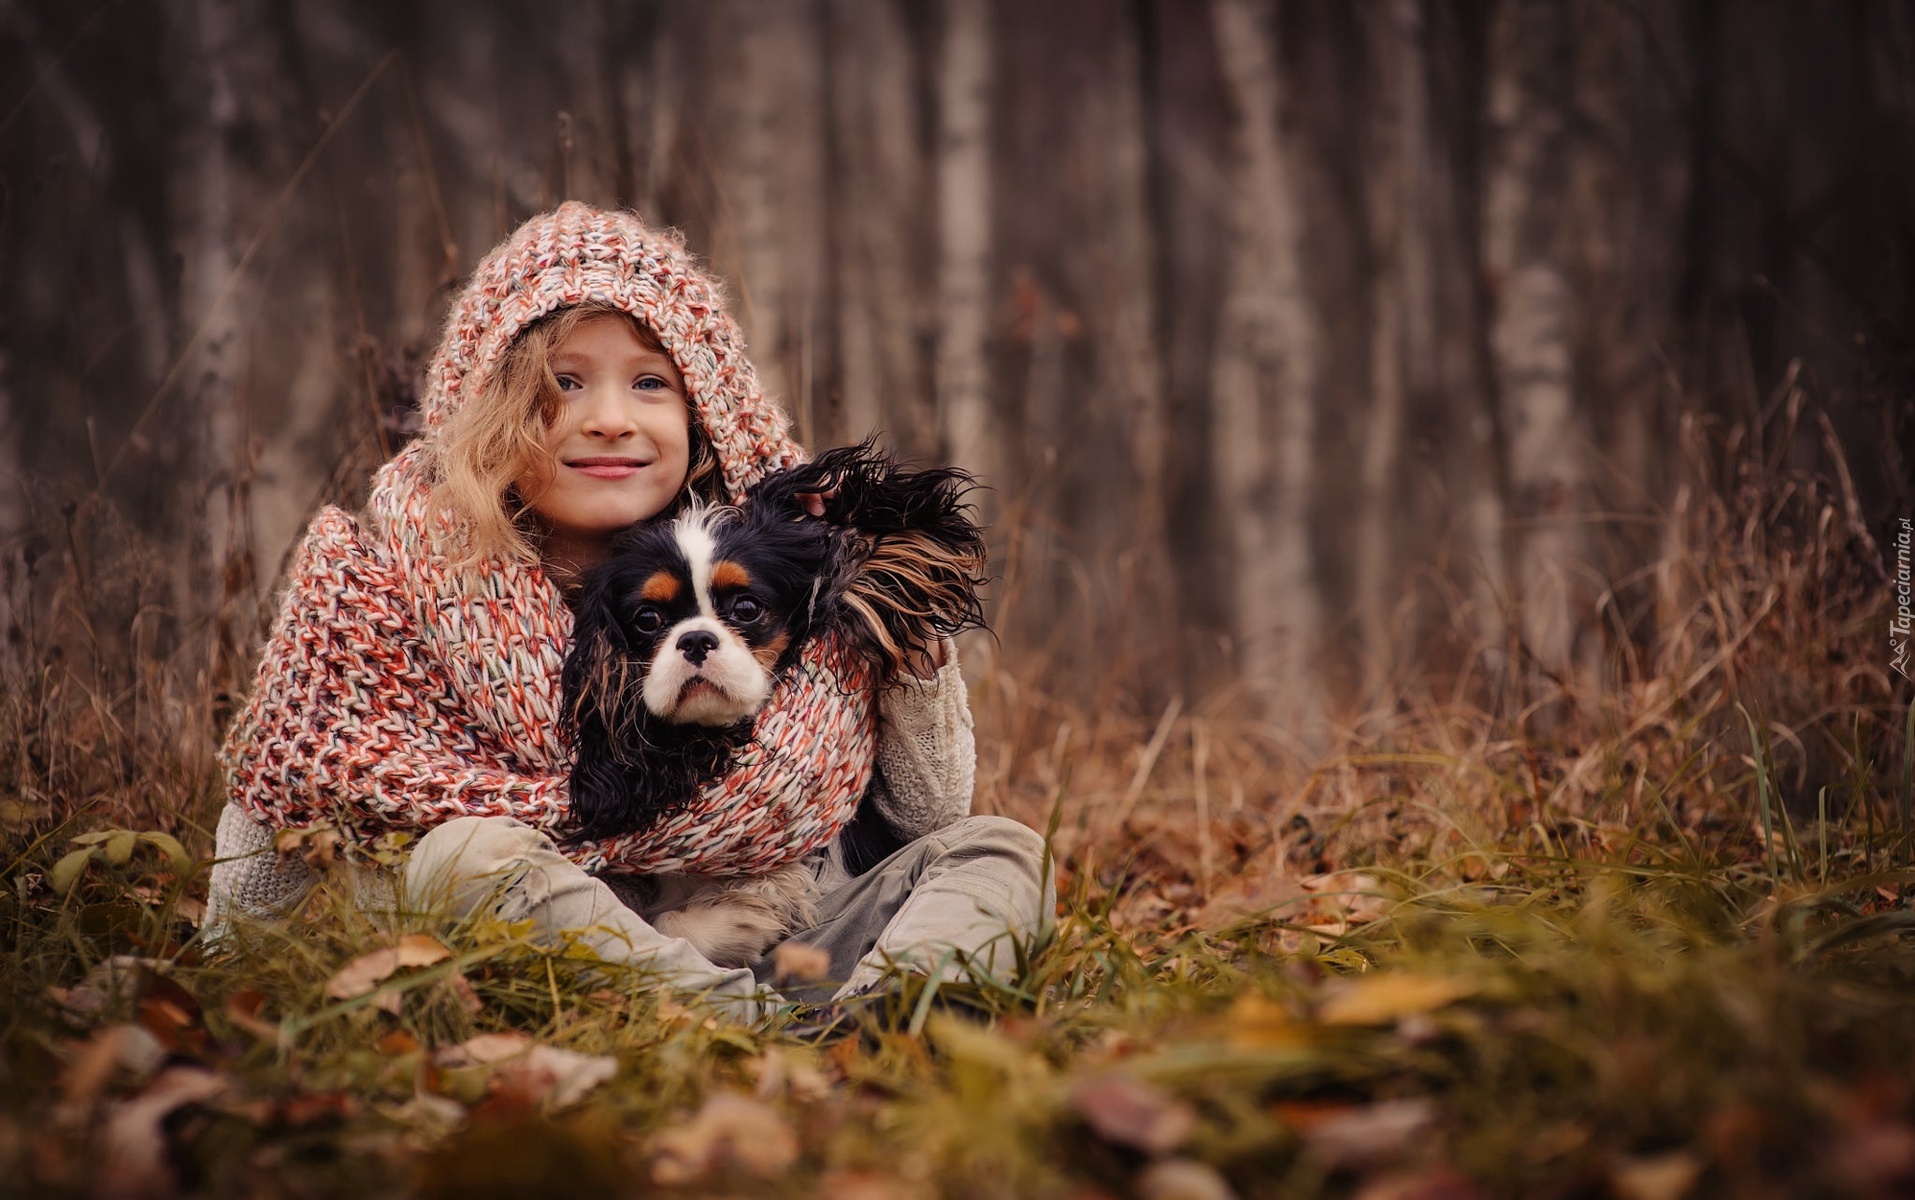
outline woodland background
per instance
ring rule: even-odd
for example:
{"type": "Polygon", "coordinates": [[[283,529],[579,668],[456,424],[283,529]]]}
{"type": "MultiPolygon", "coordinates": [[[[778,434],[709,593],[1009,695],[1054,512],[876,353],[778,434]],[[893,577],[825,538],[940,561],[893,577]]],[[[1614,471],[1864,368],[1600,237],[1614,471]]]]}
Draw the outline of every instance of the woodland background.
{"type": "Polygon", "coordinates": [[[79,576],[143,656],[211,644],[211,680],[239,683],[285,550],[319,502],[349,502],[408,429],[415,384],[462,271],[524,216],[574,196],[678,226],[732,286],[760,372],[815,447],[883,430],[899,449],[980,471],[997,531],[1001,647],[1049,687],[1132,694],[1155,712],[1167,695],[1242,682],[1266,709],[1298,719],[1372,701],[1406,679],[1477,667],[1519,701],[1536,681],[1595,680],[1681,610],[1682,520],[1727,435],[1782,415],[1795,435],[1756,457],[1841,478],[1849,523],[1880,538],[1909,507],[1915,252],[1915,9],[1897,0],[1522,0],[1167,0],[452,3],[5,0],[0,23],[0,523],[9,647],[33,645],[31,592],[79,576]]]}

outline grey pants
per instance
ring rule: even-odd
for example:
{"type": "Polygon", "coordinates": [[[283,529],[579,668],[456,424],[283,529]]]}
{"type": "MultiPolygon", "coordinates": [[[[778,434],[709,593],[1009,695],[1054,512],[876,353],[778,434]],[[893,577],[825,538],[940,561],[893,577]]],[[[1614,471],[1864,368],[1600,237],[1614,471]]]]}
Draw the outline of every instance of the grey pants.
{"type": "MultiPolygon", "coordinates": [[[[818,924],[793,936],[828,952],[835,986],[793,992],[805,1001],[848,996],[875,986],[894,967],[947,979],[963,978],[968,969],[1004,980],[1015,966],[1014,939],[1027,941],[1048,927],[1054,902],[1053,882],[1043,870],[1043,838],[1021,824],[999,817],[973,815],[907,844],[862,875],[849,878],[833,853],[821,852],[808,860],[822,891],[818,924]]],[[[408,901],[419,906],[445,906],[460,917],[487,903],[505,920],[532,920],[540,937],[555,944],[574,939],[606,962],[645,966],[674,989],[699,994],[743,1019],[756,1019],[784,1005],[788,999],[764,988],[770,962],[729,969],[715,966],[684,939],[666,937],[620,899],[619,893],[560,854],[548,836],[510,817],[461,817],[438,827],[421,838],[405,871],[408,901]]]]}

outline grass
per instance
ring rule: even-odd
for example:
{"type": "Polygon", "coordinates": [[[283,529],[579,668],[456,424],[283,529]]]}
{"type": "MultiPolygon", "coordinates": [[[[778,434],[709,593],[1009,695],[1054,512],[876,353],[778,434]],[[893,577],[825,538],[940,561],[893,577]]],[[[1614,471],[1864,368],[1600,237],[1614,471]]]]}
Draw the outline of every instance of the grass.
{"type": "Polygon", "coordinates": [[[366,911],[345,865],[287,922],[245,925],[217,947],[196,932],[219,784],[209,749],[224,714],[217,688],[109,630],[112,605],[69,578],[42,589],[52,638],[13,665],[0,722],[0,1175],[31,1194],[486,1196],[560,1186],[570,1195],[1209,1197],[1893,1196],[1915,1187],[1915,848],[1909,823],[1915,723],[1879,649],[1885,590],[1824,510],[1843,511],[1826,483],[1754,466],[1683,516],[1696,553],[1666,565],[1658,635],[1619,650],[1602,687],[1519,680],[1526,705],[1409,692],[1333,733],[1314,756],[1223,700],[1145,713],[1073,707],[1005,677],[980,690],[983,804],[1050,828],[1061,890],[1058,929],[1007,986],[899,984],[825,1045],[777,1024],[737,1026],[509,924],[366,911]],[[339,994],[340,969],[395,943],[426,950],[358,994],[339,994]]]}

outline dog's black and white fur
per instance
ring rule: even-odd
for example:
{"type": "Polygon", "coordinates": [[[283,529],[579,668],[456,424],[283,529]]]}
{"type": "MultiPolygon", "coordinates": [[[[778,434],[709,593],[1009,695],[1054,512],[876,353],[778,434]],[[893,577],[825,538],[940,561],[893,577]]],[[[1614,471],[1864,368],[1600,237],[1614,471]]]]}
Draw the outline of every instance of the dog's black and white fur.
{"type": "MultiPolygon", "coordinates": [[[[583,583],[574,646],[562,673],[566,712],[578,751],[570,788],[581,839],[642,830],[681,810],[719,778],[751,736],[753,721],[809,638],[836,635],[872,662],[883,685],[899,680],[927,642],[982,625],[983,539],[963,499],[973,480],[961,470],[904,468],[866,443],[833,451],[760,482],[739,507],[698,507],[670,521],[631,529],[583,583]],[[822,519],[807,513],[806,497],[825,507],[822,519]]],[[[666,935],[685,937],[719,965],[741,965],[813,918],[812,873],[796,863],[761,877],[726,881],[682,874],[650,877],[648,911],[666,910],[654,922],[666,935]]]]}

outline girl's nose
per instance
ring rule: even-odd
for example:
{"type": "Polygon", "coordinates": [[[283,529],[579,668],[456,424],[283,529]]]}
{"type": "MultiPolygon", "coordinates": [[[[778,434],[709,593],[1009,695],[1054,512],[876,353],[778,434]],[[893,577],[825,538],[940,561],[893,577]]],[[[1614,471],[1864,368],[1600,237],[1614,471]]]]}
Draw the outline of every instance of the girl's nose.
{"type": "Polygon", "coordinates": [[[632,434],[637,429],[627,405],[621,403],[614,389],[593,388],[587,398],[581,428],[584,433],[615,440],[632,434]]]}

